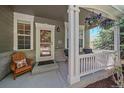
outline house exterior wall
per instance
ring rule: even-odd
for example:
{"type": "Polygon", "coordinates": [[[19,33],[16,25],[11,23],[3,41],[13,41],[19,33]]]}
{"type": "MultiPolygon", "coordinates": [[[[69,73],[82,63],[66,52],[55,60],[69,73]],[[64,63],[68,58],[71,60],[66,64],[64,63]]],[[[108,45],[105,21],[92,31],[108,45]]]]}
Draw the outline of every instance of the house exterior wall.
{"type": "Polygon", "coordinates": [[[0,80],[7,75],[10,71],[10,67],[9,63],[10,65],[10,59],[11,61],[10,56],[11,55],[13,48],[13,10],[8,6],[0,6],[0,80]]]}
{"type": "Polygon", "coordinates": [[[0,53],[10,51],[14,50],[13,49],[13,13],[12,9],[8,6],[0,6],[0,33],[1,31],[0,36],[0,53]]]}

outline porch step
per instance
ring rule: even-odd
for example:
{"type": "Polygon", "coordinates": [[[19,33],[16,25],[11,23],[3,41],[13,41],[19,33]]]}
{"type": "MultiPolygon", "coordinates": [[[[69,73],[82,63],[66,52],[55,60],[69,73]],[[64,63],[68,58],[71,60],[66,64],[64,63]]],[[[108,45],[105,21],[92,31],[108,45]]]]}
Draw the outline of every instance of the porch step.
{"type": "Polygon", "coordinates": [[[81,78],[80,82],[74,84],[69,86],[69,87],[74,88],[80,88],[78,87],[83,88],[89,85],[90,84],[94,83],[103,79],[107,78],[112,75],[112,70],[108,69],[110,70],[102,70],[88,75],[81,77],[81,78]]]}
{"type": "Polygon", "coordinates": [[[32,72],[32,74],[36,74],[45,72],[58,69],[58,65],[55,63],[53,64],[43,65],[39,66],[36,64],[33,69],[32,72]]]}

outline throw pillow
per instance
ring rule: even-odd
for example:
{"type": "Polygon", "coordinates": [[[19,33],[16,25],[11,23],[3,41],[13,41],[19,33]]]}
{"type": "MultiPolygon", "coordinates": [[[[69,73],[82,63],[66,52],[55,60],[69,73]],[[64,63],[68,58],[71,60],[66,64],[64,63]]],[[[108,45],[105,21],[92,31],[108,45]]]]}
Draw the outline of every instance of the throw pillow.
{"type": "Polygon", "coordinates": [[[20,68],[28,65],[26,61],[26,59],[22,59],[24,60],[16,61],[17,67],[18,68],[20,68]]]}

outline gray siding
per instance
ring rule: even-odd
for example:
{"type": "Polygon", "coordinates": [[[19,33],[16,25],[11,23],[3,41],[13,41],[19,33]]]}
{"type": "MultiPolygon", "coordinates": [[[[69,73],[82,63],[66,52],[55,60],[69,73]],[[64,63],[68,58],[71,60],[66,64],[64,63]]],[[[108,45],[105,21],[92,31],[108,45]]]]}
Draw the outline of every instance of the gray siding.
{"type": "Polygon", "coordinates": [[[13,50],[13,12],[10,8],[9,6],[0,6],[0,53],[9,51],[13,50]]]}
{"type": "Polygon", "coordinates": [[[10,74],[10,54],[13,52],[9,52],[7,51],[12,51],[13,49],[13,12],[9,6],[0,6],[0,80],[5,77],[9,72],[10,74]]]}

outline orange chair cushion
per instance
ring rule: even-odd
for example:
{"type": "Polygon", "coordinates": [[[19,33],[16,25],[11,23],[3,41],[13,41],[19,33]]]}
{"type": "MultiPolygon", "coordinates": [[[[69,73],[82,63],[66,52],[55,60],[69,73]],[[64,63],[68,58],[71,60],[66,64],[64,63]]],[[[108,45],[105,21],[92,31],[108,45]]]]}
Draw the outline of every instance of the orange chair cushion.
{"type": "Polygon", "coordinates": [[[26,66],[21,68],[17,68],[15,71],[15,73],[19,73],[27,70],[32,69],[32,66],[28,65],[30,66],[26,66]]]}

